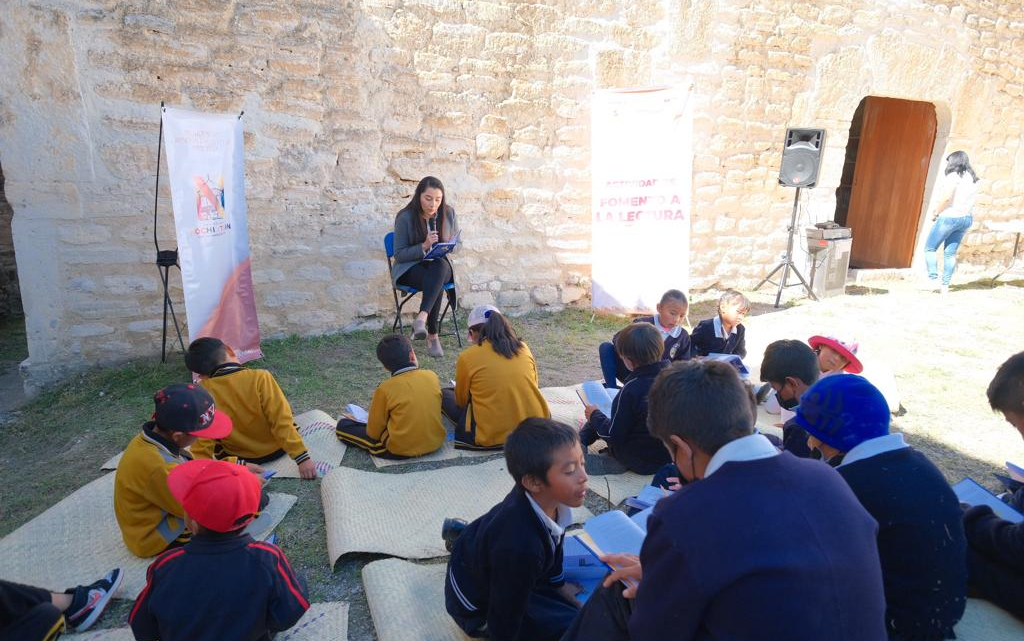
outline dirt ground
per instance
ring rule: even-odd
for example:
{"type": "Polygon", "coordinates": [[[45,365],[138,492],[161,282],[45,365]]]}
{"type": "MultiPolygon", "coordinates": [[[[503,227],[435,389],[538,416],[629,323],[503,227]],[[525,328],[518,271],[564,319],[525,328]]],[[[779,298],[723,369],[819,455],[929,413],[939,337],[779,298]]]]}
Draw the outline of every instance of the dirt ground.
{"type": "MultiPolygon", "coordinates": [[[[893,375],[904,412],[893,421],[893,429],[905,433],[910,443],[927,453],[953,482],[968,475],[993,488],[992,474],[1008,459],[1024,464],[1024,440],[986,406],[985,389],[997,366],[1010,355],[1024,349],[1024,280],[991,288],[981,280],[943,295],[919,291],[901,282],[849,288],[847,295],[815,303],[798,299],[779,311],[769,305],[774,293],[754,294],[754,311],[747,321],[748,363],[756,373],[765,345],[780,338],[804,339],[819,332],[858,341],[868,377],[893,375]]],[[[162,365],[149,358],[117,368],[88,371],[16,410],[0,416],[0,536],[7,534],[81,485],[100,476],[99,464],[121,449],[151,411],[153,390],[186,377],[180,361],[162,365]]],[[[335,416],[348,401],[365,405],[384,373],[370,355],[382,331],[266,342],[266,358],[257,365],[272,370],[298,413],[317,407],[335,416]]],[[[361,567],[380,556],[354,555],[343,558],[333,569],[326,566],[325,528],[318,483],[275,479],[275,490],[298,495],[299,500],[278,530],[279,542],[307,581],[313,601],[342,600],[351,603],[349,639],[362,641],[376,638],[361,582],[361,567]]],[[[537,358],[542,386],[560,386],[600,377],[596,347],[627,321],[623,317],[593,316],[589,310],[569,310],[553,314],[532,314],[514,321],[537,358]]],[[[446,357],[424,360],[444,381],[452,376],[458,351],[453,338],[445,339],[446,357]]],[[[711,295],[698,295],[689,315],[692,323],[712,315],[715,305],[711,295]]],[[[99,624],[103,627],[124,626],[130,603],[118,602],[99,624]]],[[[474,460],[406,465],[384,470],[384,474],[479,462],[474,460]]],[[[365,453],[350,448],[342,464],[363,469],[374,469],[365,453]]],[[[0,344],[0,354],[17,354],[18,348],[0,344]]],[[[593,494],[587,504],[595,511],[604,509],[593,494]]],[[[785,294],[786,302],[798,296],[794,289],[785,294]]],[[[6,331],[2,342],[18,342],[6,331]]],[[[9,372],[16,359],[3,364],[9,372]]]]}

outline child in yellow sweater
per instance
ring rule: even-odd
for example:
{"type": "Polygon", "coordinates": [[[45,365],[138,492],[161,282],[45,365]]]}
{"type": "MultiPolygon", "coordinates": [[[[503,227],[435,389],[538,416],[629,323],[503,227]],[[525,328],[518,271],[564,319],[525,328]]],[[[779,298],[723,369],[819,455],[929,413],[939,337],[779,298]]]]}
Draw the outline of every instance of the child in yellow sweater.
{"type": "Polygon", "coordinates": [[[244,463],[255,472],[261,471],[259,464],[275,460],[287,454],[297,463],[301,478],[311,480],[317,477],[315,466],[295,425],[291,408],[281,389],[271,373],[266,370],[245,368],[237,363],[234,351],[217,338],[203,337],[191,342],[185,357],[187,367],[199,376],[201,384],[215,400],[219,410],[231,417],[234,429],[228,437],[220,439],[201,439],[192,446],[191,451],[195,458],[230,460],[244,463]]]}
{"type": "Polygon", "coordinates": [[[391,377],[380,384],[374,393],[368,412],[367,424],[344,418],[339,420],[336,431],[339,440],[366,450],[376,456],[399,459],[419,456],[435,451],[444,444],[447,434],[441,420],[441,392],[438,377],[433,371],[420,369],[411,342],[405,336],[395,334],[384,337],[377,346],[376,355],[382,365],[391,373],[391,377]]]}

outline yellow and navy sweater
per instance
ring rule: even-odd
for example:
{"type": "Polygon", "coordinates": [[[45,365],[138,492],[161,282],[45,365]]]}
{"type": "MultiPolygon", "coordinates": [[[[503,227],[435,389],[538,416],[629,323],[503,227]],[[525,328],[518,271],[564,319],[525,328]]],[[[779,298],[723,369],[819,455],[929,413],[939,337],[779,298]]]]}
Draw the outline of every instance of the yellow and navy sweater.
{"type": "Polygon", "coordinates": [[[396,371],[376,389],[369,408],[366,432],[368,437],[376,441],[390,453],[401,456],[418,456],[435,451],[444,444],[447,434],[441,420],[441,396],[439,379],[433,371],[420,369],[411,366],[396,371]]]}
{"type": "Polygon", "coordinates": [[[279,450],[285,451],[296,463],[302,463],[310,457],[294,422],[291,407],[270,371],[259,369],[247,369],[233,363],[221,366],[212,376],[201,381],[202,385],[213,397],[217,411],[224,412],[232,419],[233,429],[227,438],[217,440],[199,439],[190,449],[195,458],[214,458],[218,444],[223,452],[217,452],[217,458],[261,459],[279,450]]]}
{"type": "Polygon", "coordinates": [[[488,340],[470,347],[460,354],[456,365],[455,392],[457,405],[467,408],[464,428],[468,433],[475,422],[475,444],[482,446],[502,445],[508,434],[524,419],[533,417],[550,418],[550,410],[538,387],[538,374],[535,360],[525,341],[516,356],[510,359],[496,352],[488,340]]]}
{"type": "Polygon", "coordinates": [[[153,432],[154,422],[144,424],[142,432],[134,437],[125,450],[116,472],[114,486],[114,510],[125,544],[132,553],[141,557],[150,557],[162,552],[185,532],[184,513],[180,504],[171,493],[167,484],[167,477],[174,467],[191,459],[187,452],[153,432]]]}

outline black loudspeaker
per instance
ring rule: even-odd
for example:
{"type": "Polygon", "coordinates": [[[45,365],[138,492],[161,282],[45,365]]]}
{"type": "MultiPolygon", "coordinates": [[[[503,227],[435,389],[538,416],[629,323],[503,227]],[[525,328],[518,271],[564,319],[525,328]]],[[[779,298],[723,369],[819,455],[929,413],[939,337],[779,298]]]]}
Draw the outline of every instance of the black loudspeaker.
{"type": "Polygon", "coordinates": [[[779,183],[785,186],[805,188],[813,188],[817,183],[821,158],[824,146],[825,136],[825,129],[805,129],[789,128],[786,133],[780,170],[779,183]]]}

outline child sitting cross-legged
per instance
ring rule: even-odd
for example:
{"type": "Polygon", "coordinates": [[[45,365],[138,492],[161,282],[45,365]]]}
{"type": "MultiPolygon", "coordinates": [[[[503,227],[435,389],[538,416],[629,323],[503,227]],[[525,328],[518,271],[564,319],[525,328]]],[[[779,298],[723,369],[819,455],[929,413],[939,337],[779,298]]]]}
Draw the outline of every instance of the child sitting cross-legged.
{"type": "MultiPolygon", "coordinates": [[[[669,363],[663,357],[663,343],[661,333],[650,323],[635,323],[623,329],[617,336],[616,348],[620,357],[631,373],[625,380],[624,386],[612,401],[611,416],[607,417],[595,405],[588,405],[585,410],[588,421],[579,432],[583,447],[587,447],[599,439],[603,439],[609,444],[609,454],[626,469],[639,474],[650,475],[669,462],[670,458],[662,443],[650,434],[647,425],[647,395],[656,377],[669,363]]],[[[607,468],[593,473],[611,473],[625,471],[607,468]]],[[[592,467],[601,459],[591,460],[592,467]]]]}
{"type": "Polygon", "coordinates": [[[239,364],[233,350],[219,339],[211,337],[203,337],[191,342],[185,357],[186,366],[200,378],[201,383],[216,401],[219,410],[230,416],[235,428],[228,437],[219,439],[201,439],[191,449],[195,458],[213,458],[247,464],[254,473],[261,471],[259,464],[277,460],[287,454],[296,462],[301,478],[311,480],[317,477],[315,465],[295,425],[291,408],[281,389],[271,373],[267,370],[246,368],[239,364]]]}
{"type": "Polygon", "coordinates": [[[141,557],[152,557],[169,548],[182,545],[189,540],[190,532],[186,529],[182,507],[167,487],[167,476],[177,466],[193,459],[188,450],[200,437],[215,439],[227,437],[232,431],[231,419],[216,408],[210,394],[199,385],[177,384],[163,388],[154,395],[155,410],[151,421],[147,422],[126,448],[115,474],[114,487],[114,510],[125,544],[132,553],[141,557]]]}
{"type": "Polygon", "coordinates": [[[461,629],[471,636],[485,634],[494,641],[553,641],[559,639],[579,611],[574,590],[564,581],[562,564],[564,528],[572,523],[571,507],[582,506],[587,489],[588,476],[584,468],[583,453],[576,429],[549,419],[531,418],[523,421],[508,436],[504,450],[507,466],[516,486],[501,503],[467,526],[449,519],[442,534],[451,553],[445,583],[446,610],[461,629]]]}
{"type": "MultiPolygon", "coordinates": [[[[968,545],[968,585],[981,596],[1024,620],[1024,522],[1013,523],[994,514],[990,507],[978,505],[968,508],[963,517],[968,545]]],[[[1024,437],[1024,351],[1011,357],[999,367],[987,390],[988,401],[993,410],[1001,412],[1007,421],[1024,437]]]]}
{"type": "Polygon", "coordinates": [[[746,358],[745,327],[742,322],[750,310],[750,302],[743,294],[734,290],[728,290],[720,297],[717,316],[700,322],[690,335],[692,357],[706,356],[711,353],[734,354],[746,358]]]}
{"type": "MultiPolygon", "coordinates": [[[[691,348],[690,337],[683,325],[687,315],[688,301],[683,291],[672,289],[665,292],[657,305],[655,314],[648,316],[641,316],[634,319],[632,323],[648,323],[657,328],[664,343],[662,358],[669,361],[685,360],[690,357],[691,348]]],[[[613,337],[611,342],[602,343],[599,347],[599,357],[606,388],[618,388],[617,379],[625,382],[631,373],[618,352],[617,344],[621,331],[613,337]]]]}
{"type": "Polygon", "coordinates": [[[365,449],[374,455],[386,458],[405,458],[419,456],[435,451],[443,445],[447,435],[441,420],[441,393],[438,377],[433,371],[420,369],[411,342],[405,336],[393,334],[383,338],[377,345],[376,354],[379,361],[391,373],[391,377],[381,383],[375,391],[368,410],[368,417],[366,425],[343,417],[337,424],[336,436],[344,442],[365,449]]]}
{"type": "Polygon", "coordinates": [[[257,516],[261,501],[261,479],[240,466],[227,462],[207,459],[190,461],[175,468],[167,478],[168,489],[184,508],[186,521],[195,535],[184,547],[164,553],[151,564],[147,572],[147,585],[138,596],[128,622],[137,641],[269,641],[272,634],[293,627],[309,607],[305,589],[294,574],[284,553],[274,544],[256,541],[243,530],[257,516]]]}
{"type": "Polygon", "coordinates": [[[878,544],[886,601],[886,623],[890,641],[954,639],[953,628],[962,615],[966,604],[966,543],[958,499],[937,467],[924,454],[906,444],[901,433],[889,434],[890,412],[882,393],[863,377],[854,374],[823,377],[803,395],[794,420],[809,434],[808,445],[836,468],[866,510],[878,521],[878,544]]]}

